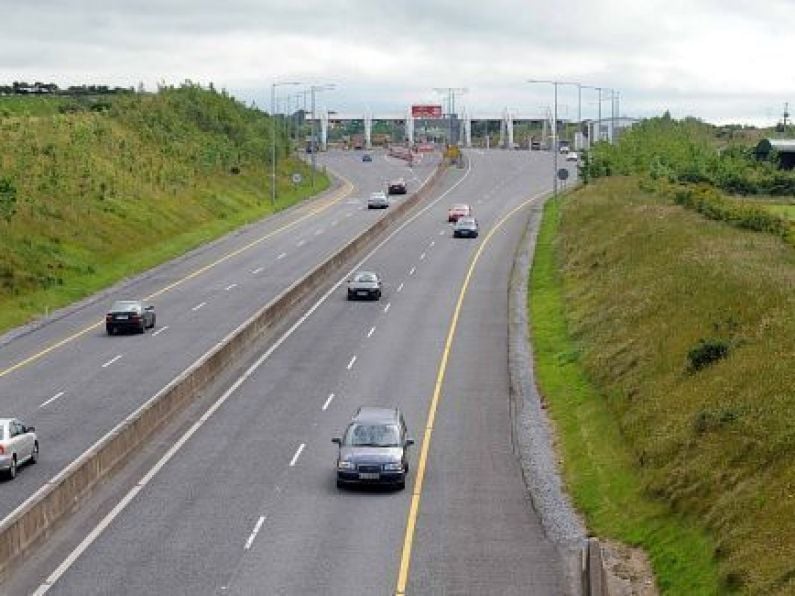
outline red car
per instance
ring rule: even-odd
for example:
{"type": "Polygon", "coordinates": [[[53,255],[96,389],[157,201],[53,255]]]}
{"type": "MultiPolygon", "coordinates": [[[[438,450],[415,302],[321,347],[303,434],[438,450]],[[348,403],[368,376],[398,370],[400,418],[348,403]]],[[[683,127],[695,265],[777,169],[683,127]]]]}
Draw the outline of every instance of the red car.
{"type": "Polygon", "coordinates": [[[465,204],[455,204],[449,209],[448,214],[448,222],[457,222],[460,217],[469,217],[473,215],[472,209],[469,205],[465,204]]]}

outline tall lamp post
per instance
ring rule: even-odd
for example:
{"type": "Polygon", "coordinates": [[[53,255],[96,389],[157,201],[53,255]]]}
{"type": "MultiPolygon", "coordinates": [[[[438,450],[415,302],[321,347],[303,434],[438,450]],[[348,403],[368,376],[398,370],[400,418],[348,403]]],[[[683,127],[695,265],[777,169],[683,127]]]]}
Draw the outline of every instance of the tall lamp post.
{"type": "Polygon", "coordinates": [[[271,202],[274,207],[277,195],[276,186],[276,124],[275,120],[276,106],[276,88],[280,86],[291,86],[300,85],[300,82],[290,81],[286,82],[273,82],[271,86],[271,140],[272,144],[271,151],[271,202]]]}
{"type": "Polygon", "coordinates": [[[558,144],[558,125],[557,106],[558,86],[563,85],[578,85],[578,83],[548,80],[543,80],[531,79],[526,82],[533,84],[549,84],[553,86],[554,90],[553,127],[553,131],[552,135],[553,141],[552,145],[553,153],[553,197],[557,197],[558,191],[558,155],[559,151],[558,144]]]}
{"type": "Polygon", "coordinates": [[[315,96],[317,92],[336,89],[334,84],[326,84],[324,85],[314,85],[309,88],[311,99],[311,112],[312,116],[311,135],[310,145],[312,150],[311,155],[311,186],[314,190],[315,179],[316,159],[317,144],[316,135],[315,96]]]}

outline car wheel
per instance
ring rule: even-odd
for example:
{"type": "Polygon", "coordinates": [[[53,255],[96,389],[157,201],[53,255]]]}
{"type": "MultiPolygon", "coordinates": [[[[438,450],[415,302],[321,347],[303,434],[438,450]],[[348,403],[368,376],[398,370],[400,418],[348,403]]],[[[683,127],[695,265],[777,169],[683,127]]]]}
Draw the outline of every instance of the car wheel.
{"type": "Polygon", "coordinates": [[[404,490],[406,485],[405,479],[396,484],[398,490],[404,490]]]}
{"type": "Polygon", "coordinates": [[[347,299],[349,300],[353,300],[354,298],[354,294],[349,290],[347,294],[347,299]]]}
{"type": "Polygon", "coordinates": [[[17,474],[17,461],[15,455],[12,459],[11,464],[9,468],[6,473],[7,479],[11,480],[15,479],[17,474]]]}
{"type": "Polygon", "coordinates": [[[145,321],[142,320],[141,324],[138,330],[139,334],[144,334],[146,330],[146,325],[145,321]]]}
{"type": "Polygon", "coordinates": [[[152,317],[150,328],[154,329],[156,324],[156,317],[154,314],[152,317]]]}
{"type": "Polygon", "coordinates": [[[344,487],[344,483],[338,479],[336,481],[336,487],[339,489],[343,489],[344,487]]]}
{"type": "Polygon", "coordinates": [[[29,461],[30,461],[31,464],[35,464],[38,462],[39,456],[39,446],[37,442],[36,442],[29,461]]]}
{"type": "Polygon", "coordinates": [[[375,300],[380,300],[381,296],[382,295],[380,290],[379,290],[373,295],[375,296],[375,300]]]}

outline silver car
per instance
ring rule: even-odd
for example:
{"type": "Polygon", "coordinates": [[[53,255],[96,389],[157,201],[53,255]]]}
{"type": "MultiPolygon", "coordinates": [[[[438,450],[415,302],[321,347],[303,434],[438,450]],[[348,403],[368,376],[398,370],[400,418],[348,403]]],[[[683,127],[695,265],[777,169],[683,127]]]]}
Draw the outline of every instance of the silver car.
{"type": "Polygon", "coordinates": [[[12,479],[16,477],[18,466],[27,462],[34,464],[38,461],[39,451],[39,445],[34,426],[27,426],[15,418],[0,419],[0,470],[7,478],[12,479]]]}
{"type": "Polygon", "coordinates": [[[368,209],[383,209],[389,207],[389,200],[387,196],[384,192],[375,192],[370,195],[367,203],[368,209]]]}
{"type": "Polygon", "coordinates": [[[382,293],[382,283],[380,278],[377,273],[366,271],[358,271],[352,278],[348,280],[347,300],[364,299],[380,300],[382,293]]]}

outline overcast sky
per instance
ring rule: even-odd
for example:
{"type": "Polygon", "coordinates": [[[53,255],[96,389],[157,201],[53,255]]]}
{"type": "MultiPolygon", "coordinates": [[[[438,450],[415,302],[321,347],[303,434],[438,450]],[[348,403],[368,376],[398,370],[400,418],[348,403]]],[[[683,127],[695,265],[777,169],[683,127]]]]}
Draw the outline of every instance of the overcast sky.
{"type": "MultiPolygon", "coordinates": [[[[391,0],[15,0],[0,0],[0,82],[41,80],[62,85],[84,83],[155,87],[157,82],[176,83],[186,79],[226,88],[237,97],[269,109],[271,81],[296,80],[312,84],[335,83],[336,90],[323,93],[317,104],[342,112],[404,112],[411,103],[441,103],[435,87],[467,88],[456,104],[473,113],[497,113],[508,107],[521,115],[540,116],[552,101],[551,86],[528,84],[527,79],[554,79],[619,90],[621,113],[632,116],[658,115],[667,109],[676,117],[692,115],[714,123],[733,122],[771,125],[780,119],[786,101],[795,102],[795,69],[791,68],[795,33],[795,0],[391,0]]],[[[559,102],[562,117],[577,118],[577,87],[561,87],[559,102]]],[[[582,89],[582,117],[596,117],[597,91],[582,89]]],[[[294,92],[287,86],[280,94],[294,92]]]]}

